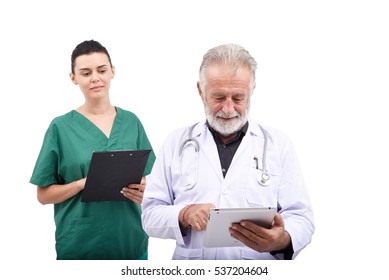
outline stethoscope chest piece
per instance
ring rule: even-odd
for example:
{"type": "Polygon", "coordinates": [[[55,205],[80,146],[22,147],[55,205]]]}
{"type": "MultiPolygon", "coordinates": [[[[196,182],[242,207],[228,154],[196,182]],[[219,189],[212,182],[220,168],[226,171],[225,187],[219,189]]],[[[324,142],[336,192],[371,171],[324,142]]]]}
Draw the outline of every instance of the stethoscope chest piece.
{"type": "Polygon", "coordinates": [[[267,186],[269,185],[271,180],[271,176],[266,172],[261,172],[257,177],[258,183],[263,186],[267,186]]]}

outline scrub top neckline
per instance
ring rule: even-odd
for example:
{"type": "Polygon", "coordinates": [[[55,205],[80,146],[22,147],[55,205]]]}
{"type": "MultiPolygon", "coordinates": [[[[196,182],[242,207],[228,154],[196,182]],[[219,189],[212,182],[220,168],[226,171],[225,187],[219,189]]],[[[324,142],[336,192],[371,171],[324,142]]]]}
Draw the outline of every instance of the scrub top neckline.
{"type": "Polygon", "coordinates": [[[115,106],[114,106],[116,111],[116,115],[113,123],[109,137],[98,127],[90,120],[85,116],[76,110],[72,110],[73,113],[75,117],[79,119],[81,125],[88,131],[95,134],[97,136],[95,137],[103,138],[107,143],[108,144],[116,134],[116,128],[120,123],[120,121],[122,113],[120,108],[115,106]]]}

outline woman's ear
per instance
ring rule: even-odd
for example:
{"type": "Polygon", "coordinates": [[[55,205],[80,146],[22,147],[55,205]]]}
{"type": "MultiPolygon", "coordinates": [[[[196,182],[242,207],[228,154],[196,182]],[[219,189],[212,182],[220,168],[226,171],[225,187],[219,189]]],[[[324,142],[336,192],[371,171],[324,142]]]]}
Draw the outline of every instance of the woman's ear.
{"type": "Polygon", "coordinates": [[[77,83],[75,75],[71,72],[69,75],[70,78],[72,82],[76,85],[78,85],[78,81],[77,83]]]}
{"type": "Polygon", "coordinates": [[[111,67],[112,71],[112,80],[114,78],[115,74],[115,67],[113,66],[111,67]]]}

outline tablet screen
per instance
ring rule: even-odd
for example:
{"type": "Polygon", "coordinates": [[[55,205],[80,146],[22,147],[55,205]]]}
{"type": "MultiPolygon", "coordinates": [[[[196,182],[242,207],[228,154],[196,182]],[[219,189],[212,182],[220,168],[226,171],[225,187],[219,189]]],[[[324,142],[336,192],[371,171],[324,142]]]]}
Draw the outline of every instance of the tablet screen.
{"type": "Polygon", "coordinates": [[[244,246],[244,244],[230,235],[229,229],[233,223],[238,223],[243,220],[248,220],[263,227],[270,228],[276,213],[276,207],[262,207],[260,208],[220,208],[218,209],[214,208],[209,211],[207,227],[205,233],[204,247],[221,247],[244,246]]]}

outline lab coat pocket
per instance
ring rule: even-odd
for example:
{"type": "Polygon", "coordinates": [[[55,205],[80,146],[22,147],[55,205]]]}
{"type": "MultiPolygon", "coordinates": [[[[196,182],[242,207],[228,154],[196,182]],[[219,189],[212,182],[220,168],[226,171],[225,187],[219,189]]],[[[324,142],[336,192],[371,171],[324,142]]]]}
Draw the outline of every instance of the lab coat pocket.
{"type": "Polygon", "coordinates": [[[174,260],[200,260],[204,259],[203,254],[203,249],[192,249],[181,247],[176,247],[173,257],[174,260]]]}
{"type": "Polygon", "coordinates": [[[251,175],[248,184],[246,188],[246,199],[250,207],[262,207],[277,206],[277,197],[281,174],[281,170],[276,168],[271,168],[273,169],[267,171],[270,176],[270,182],[268,185],[264,185],[260,184],[258,179],[261,175],[262,171],[256,168],[251,168],[251,175]]]}
{"type": "Polygon", "coordinates": [[[260,253],[248,247],[242,247],[242,255],[241,259],[244,260],[259,260],[257,259],[266,260],[275,260],[275,259],[271,254],[267,253],[260,253]]]}

